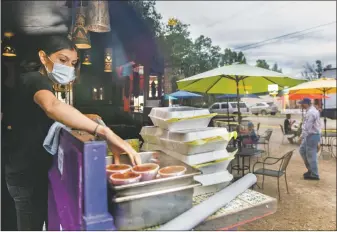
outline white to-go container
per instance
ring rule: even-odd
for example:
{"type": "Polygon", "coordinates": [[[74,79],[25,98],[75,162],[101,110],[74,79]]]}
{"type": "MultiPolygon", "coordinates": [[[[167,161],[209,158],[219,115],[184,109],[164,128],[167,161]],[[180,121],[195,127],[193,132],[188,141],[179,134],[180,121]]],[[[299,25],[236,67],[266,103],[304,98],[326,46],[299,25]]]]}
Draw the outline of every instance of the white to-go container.
{"type": "Polygon", "coordinates": [[[220,191],[228,186],[231,182],[232,181],[228,181],[226,182],[225,182],[217,184],[206,186],[198,186],[194,188],[194,192],[193,195],[194,197],[200,195],[202,195],[210,193],[215,193],[220,191]]]}
{"type": "Polygon", "coordinates": [[[140,134],[143,139],[145,143],[149,143],[159,145],[160,143],[160,139],[164,132],[164,130],[159,128],[160,127],[150,126],[146,126],[142,127],[140,134]]]}
{"type": "Polygon", "coordinates": [[[209,109],[202,109],[191,107],[159,107],[157,108],[152,108],[151,112],[150,112],[149,116],[155,126],[171,131],[175,131],[191,129],[199,129],[208,127],[211,120],[216,114],[210,114],[209,109]]]}
{"type": "Polygon", "coordinates": [[[211,174],[204,174],[195,176],[194,179],[202,184],[202,186],[208,186],[223,183],[231,181],[233,178],[233,176],[226,170],[224,171],[211,174]]]}
{"type": "Polygon", "coordinates": [[[195,168],[199,170],[204,174],[210,174],[227,170],[228,166],[235,156],[233,155],[226,158],[218,160],[193,166],[195,168]]]}
{"type": "Polygon", "coordinates": [[[209,152],[217,150],[224,150],[232,137],[236,135],[234,132],[228,133],[225,128],[215,128],[211,127],[207,128],[186,130],[172,132],[162,129],[158,127],[143,127],[140,134],[146,143],[149,143],[163,146],[163,147],[172,151],[179,151],[179,153],[186,155],[192,155],[200,153],[209,152]]]}
{"type": "Polygon", "coordinates": [[[143,152],[144,151],[161,151],[191,166],[217,160],[233,156],[236,152],[228,153],[226,149],[222,150],[215,151],[203,153],[192,155],[187,156],[179,153],[176,151],[172,151],[167,149],[162,146],[153,144],[145,143],[144,143],[142,147],[143,152]]]}

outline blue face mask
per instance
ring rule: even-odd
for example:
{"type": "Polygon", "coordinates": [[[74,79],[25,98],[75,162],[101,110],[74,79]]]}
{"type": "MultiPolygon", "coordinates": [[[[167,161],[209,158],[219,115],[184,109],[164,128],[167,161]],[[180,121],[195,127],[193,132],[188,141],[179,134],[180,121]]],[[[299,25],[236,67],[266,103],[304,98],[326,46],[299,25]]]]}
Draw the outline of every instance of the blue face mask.
{"type": "Polygon", "coordinates": [[[69,84],[72,81],[76,78],[75,74],[75,70],[74,67],[71,67],[64,65],[56,63],[54,63],[48,56],[49,60],[53,63],[53,68],[51,72],[50,73],[46,67],[45,67],[47,71],[48,77],[54,82],[58,84],[65,85],[69,84]]]}

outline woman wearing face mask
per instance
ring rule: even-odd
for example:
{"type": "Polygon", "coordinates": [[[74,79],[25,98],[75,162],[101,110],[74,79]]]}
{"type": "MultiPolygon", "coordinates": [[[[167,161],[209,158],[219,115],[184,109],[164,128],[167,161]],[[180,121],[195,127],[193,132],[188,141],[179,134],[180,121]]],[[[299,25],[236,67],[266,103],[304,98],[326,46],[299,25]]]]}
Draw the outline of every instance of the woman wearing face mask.
{"type": "Polygon", "coordinates": [[[20,77],[16,92],[15,107],[12,107],[12,111],[4,115],[11,124],[11,131],[5,140],[6,144],[6,149],[1,152],[8,156],[6,164],[6,180],[8,189],[11,196],[14,200],[16,209],[18,230],[42,230],[47,217],[48,170],[51,166],[52,156],[45,151],[43,147],[43,142],[53,122],[58,121],[71,128],[79,129],[99,136],[105,139],[109,147],[116,156],[116,161],[119,162],[119,154],[126,152],[129,156],[133,164],[140,164],[140,158],[138,153],[127,143],[115,134],[109,128],[101,126],[87,117],[71,106],[60,101],[54,96],[53,84],[60,84],[64,85],[69,83],[75,79],[75,70],[78,64],[78,55],[75,45],[65,37],[59,36],[52,36],[46,40],[46,45],[35,55],[38,55],[42,65],[39,71],[24,73],[20,77]]]}

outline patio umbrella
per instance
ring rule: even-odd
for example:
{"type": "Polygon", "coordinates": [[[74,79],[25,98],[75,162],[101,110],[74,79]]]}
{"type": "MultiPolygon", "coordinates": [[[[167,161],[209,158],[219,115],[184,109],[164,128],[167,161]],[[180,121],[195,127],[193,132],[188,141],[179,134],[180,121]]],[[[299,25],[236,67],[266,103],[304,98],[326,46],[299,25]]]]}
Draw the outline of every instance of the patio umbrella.
{"type": "Polygon", "coordinates": [[[164,98],[166,99],[164,100],[177,100],[177,98],[172,96],[168,94],[165,94],[164,98]]]}
{"type": "Polygon", "coordinates": [[[182,99],[195,98],[203,97],[202,95],[189,92],[185,91],[179,91],[169,94],[170,96],[178,99],[182,99]]]}
{"type": "Polygon", "coordinates": [[[324,99],[329,98],[328,96],[324,96],[321,94],[289,94],[289,100],[301,100],[305,98],[316,99],[324,99]]]}
{"type": "MultiPolygon", "coordinates": [[[[238,106],[239,104],[239,95],[245,93],[249,90],[250,93],[258,93],[267,92],[268,85],[276,84],[282,89],[287,86],[290,87],[297,85],[305,81],[304,80],[292,79],[283,74],[265,69],[245,64],[234,64],[214,69],[179,81],[177,83],[180,90],[212,94],[222,94],[226,93],[231,94],[237,94],[238,98],[238,106]]],[[[238,109],[238,114],[239,124],[241,121],[241,117],[240,106],[238,109]]]]}
{"type": "MultiPolygon", "coordinates": [[[[238,97],[237,94],[223,94],[225,95],[221,95],[216,97],[217,99],[221,99],[226,98],[227,100],[227,115],[228,121],[227,119],[228,124],[228,128],[229,126],[229,99],[232,98],[236,98],[238,97]]],[[[240,94],[239,97],[242,98],[260,98],[260,97],[254,94],[240,94]]]]}
{"type": "MultiPolygon", "coordinates": [[[[325,100],[326,94],[329,94],[336,93],[336,79],[334,78],[320,78],[320,79],[304,83],[298,85],[288,89],[290,94],[323,94],[323,105],[324,111],[326,106],[325,105],[326,101],[325,100]]],[[[324,119],[325,139],[327,134],[326,131],[326,113],[324,113],[324,119]]]]}

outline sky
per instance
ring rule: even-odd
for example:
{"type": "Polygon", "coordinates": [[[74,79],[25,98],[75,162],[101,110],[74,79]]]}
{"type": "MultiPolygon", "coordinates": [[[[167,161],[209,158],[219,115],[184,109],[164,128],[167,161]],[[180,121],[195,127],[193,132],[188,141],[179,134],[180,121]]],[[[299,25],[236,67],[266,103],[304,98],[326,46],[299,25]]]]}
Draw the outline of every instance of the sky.
{"type": "Polygon", "coordinates": [[[296,34],[281,39],[268,41],[269,43],[259,47],[243,50],[249,64],[255,65],[257,59],[265,59],[271,66],[276,62],[285,74],[296,77],[300,77],[306,62],[312,64],[317,60],[322,60],[324,65],[330,64],[336,68],[336,1],[156,1],[156,8],[163,18],[163,22],[167,22],[169,18],[174,17],[189,25],[191,36],[194,39],[201,35],[207,36],[212,39],[213,45],[218,45],[223,49],[228,48],[232,49],[260,42],[269,39],[299,31],[311,29],[296,35],[296,34]],[[329,23],[333,23],[332,24],[312,29],[311,28],[329,23]]]}

